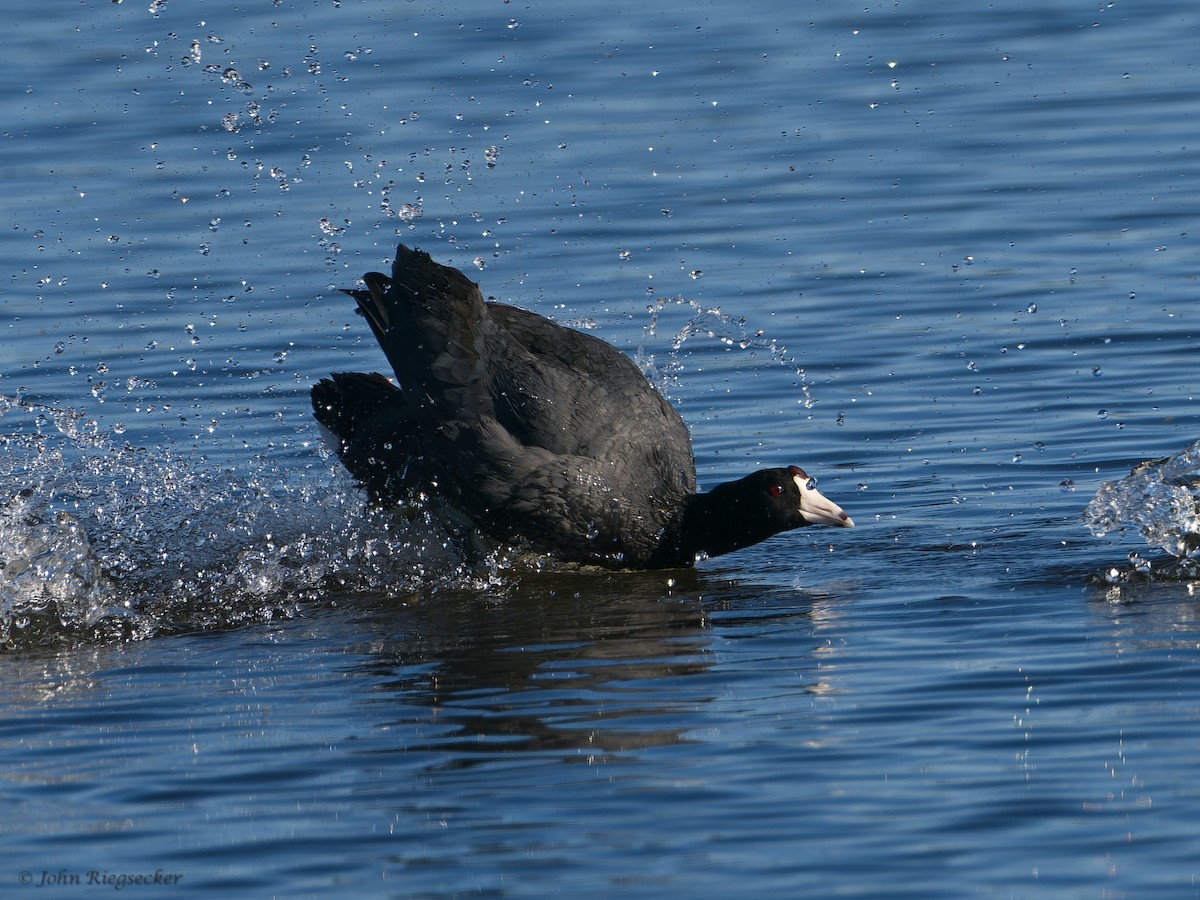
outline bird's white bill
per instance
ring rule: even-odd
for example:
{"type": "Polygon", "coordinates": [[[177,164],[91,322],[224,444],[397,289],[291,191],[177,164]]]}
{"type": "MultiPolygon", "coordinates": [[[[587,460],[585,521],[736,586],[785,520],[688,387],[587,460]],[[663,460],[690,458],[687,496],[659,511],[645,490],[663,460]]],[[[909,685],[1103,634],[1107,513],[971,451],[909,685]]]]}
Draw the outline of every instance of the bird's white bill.
{"type": "Polygon", "coordinates": [[[835,503],[824,496],[812,485],[812,479],[795,475],[793,478],[799,490],[800,498],[799,508],[805,519],[812,524],[819,524],[844,527],[855,527],[852,518],[835,503]]]}

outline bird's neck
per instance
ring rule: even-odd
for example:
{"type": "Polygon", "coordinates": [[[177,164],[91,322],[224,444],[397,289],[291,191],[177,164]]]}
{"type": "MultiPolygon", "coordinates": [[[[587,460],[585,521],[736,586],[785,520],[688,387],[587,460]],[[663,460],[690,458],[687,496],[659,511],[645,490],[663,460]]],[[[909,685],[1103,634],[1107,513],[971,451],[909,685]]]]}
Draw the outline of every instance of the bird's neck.
{"type": "Polygon", "coordinates": [[[732,484],[720,484],[708,492],[695,494],[688,498],[683,509],[676,554],[681,564],[690,565],[698,556],[717,557],[756,543],[771,535],[769,530],[763,532],[748,526],[746,519],[740,513],[737,493],[731,490],[732,484]]]}

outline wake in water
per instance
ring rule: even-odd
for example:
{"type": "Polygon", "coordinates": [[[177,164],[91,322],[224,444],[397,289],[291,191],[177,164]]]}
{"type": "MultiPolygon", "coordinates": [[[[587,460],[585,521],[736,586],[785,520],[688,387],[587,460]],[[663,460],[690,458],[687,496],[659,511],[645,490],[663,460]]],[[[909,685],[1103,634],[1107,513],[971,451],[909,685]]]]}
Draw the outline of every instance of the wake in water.
{"type": "Polygon", "coordinates": [[[1102,484],[1082,516],[1083,523],[1097,536],[1129,528],[1137,529],[1148,544],[1162,549],[1173,557],[1164,564],[1153,565],[1136,553],[1130,553],[1130,571],[1112,569],[1107,577],[1112,581],[1124,580],[1131,576],[1144,575],[1190,580],[1200,579],[1200,440],[1173,456],[1141,463],[1126,478],[1102,484]]]}
{"type": "Polygon", "coordinates": [[[366,508],[363,495],[334,460],[314,452],[310,459],[278,464],[255,457],[236,470],[208,468],[201,460],[121,445],[77,414],[0,396],[0,584],[0,647],[11,649],[67,642],[142,638],[165,633],[234,625],[297,615],[305,605],[340,591],[402,592],[444,578],[473,579],[454,540],[419,507],[401,513],[366,508]]]}

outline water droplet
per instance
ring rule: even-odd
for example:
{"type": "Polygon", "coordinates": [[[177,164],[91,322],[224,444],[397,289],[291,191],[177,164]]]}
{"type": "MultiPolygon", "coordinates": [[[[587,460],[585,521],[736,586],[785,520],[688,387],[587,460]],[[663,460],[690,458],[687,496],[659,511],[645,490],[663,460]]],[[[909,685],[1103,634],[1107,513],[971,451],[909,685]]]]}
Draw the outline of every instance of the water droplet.
{"type": "Polygon", "coordinates": [[[396,217],[407,223],[411,223],[422,216],[422,210],[420,205],[405,203],[395,213],[396,217]]]}
{"type": "Polygon", "coordinates": [[[324,217],[318,221],[319,228],[322,233],[328,236],[336,236],[344,233],[345,229],[334,224],[327,218],[324,217]]]}
{"type": "Polygon", "coordinates": [[[1151,565],[1149,561],[1141,557],[1137,551],[1131,551],[1128,556],[1131,567],[1140,574],[1145,574],[1149,573],[1151,569],[1151,565]]]}

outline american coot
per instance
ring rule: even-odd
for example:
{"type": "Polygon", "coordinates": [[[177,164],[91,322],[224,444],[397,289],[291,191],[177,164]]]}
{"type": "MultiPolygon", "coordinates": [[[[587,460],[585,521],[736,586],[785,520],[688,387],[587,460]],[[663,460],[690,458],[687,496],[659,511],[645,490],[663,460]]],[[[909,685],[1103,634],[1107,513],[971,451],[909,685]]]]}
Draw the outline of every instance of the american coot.
{"type": "Polygon", "coordinates": [[[376,502],[393,502],[420,492],[441,496],[487,538],[575,562],[615,569],[690,566],[698,557],[724,554],[761,541],[774,534],[812,524],[852,527],[851,517],[816,490],[815,481],[797,466],[763,470],[698,494],[689,434],[682,420],[626,355],[595,337],[569,329],[529,311],[484,300],[477,286],[456,269],[435,263],[428,254],[399,245],[391,277],[376,272],[364,276],[366,290],[350,290],[395,371],[396,386],[379,374],[341,373],[320,381],[311,392],[316,419],[333,435],[340,458],[376,502]]]}

